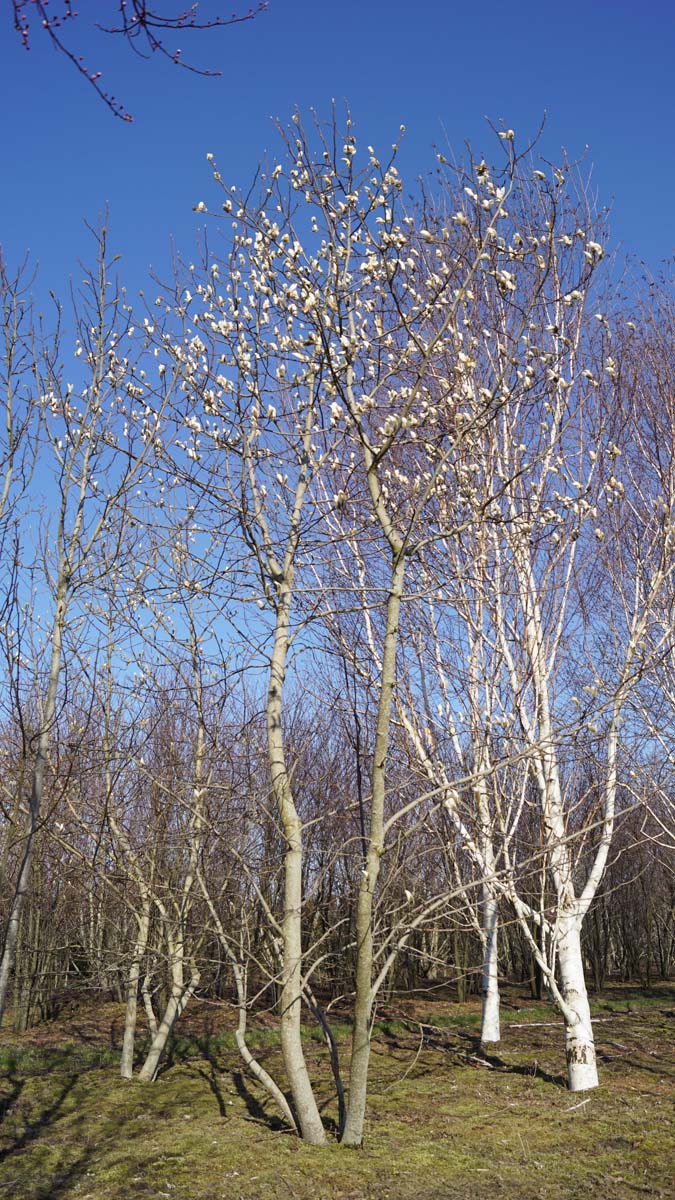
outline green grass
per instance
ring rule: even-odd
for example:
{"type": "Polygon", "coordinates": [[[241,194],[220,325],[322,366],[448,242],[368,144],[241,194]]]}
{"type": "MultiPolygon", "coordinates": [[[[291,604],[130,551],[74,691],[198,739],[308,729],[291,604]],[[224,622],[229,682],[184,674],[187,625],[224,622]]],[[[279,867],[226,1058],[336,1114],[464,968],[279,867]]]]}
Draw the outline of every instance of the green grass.
{"type": "MultiPolygon", "coordinates": [[[[43,1027],[22,1037],[3,1032],[0,1047],[0,1196],[19,1200],[147,1200],[165,1196],[178,1200],[451,1200],[503,1197],[509,1200],[626,1200],[643,1196],[671,1197],[675,1152],[672,1117],[675,1084],[672,990],[656,990],[655,995],[611,994],[594,1001],[602,1088],[585,1096],[571,1096],[560,1083],[563,1062],[562,1035],[549,1008],[524,1001],[504,1012],[503,1041],[484,1065],[477,1044],[477,1005],[424,1000],[399,1012],[394,1004],[383,1010],[375,1030],[365,1148],[353,1153],[333,1143],[317,1151],[284,1132],[258,1089],[244,1077],[232,1045],[231,1030],[203,1023],[199,1009],[175,1042],[168,1065],[154,1085],[121,1081],[117,1073],[119,1013],[110,1006],[89,1021],[43,1027]],[[422,1040],[420,1024],[435,1027],[422,1040]]],[[[325,1049],[309,1028],[305,1048],[325,1116],[336,1118],[325,1049]]],[[[252,1041],[269,1071],[279,1071],[277,1036],[268,1019],[264,1027],[252,1028],[252,1041]]],[[[338,1026],[343,1061],[347,1058],[348,1028],[338,1026]]]]}

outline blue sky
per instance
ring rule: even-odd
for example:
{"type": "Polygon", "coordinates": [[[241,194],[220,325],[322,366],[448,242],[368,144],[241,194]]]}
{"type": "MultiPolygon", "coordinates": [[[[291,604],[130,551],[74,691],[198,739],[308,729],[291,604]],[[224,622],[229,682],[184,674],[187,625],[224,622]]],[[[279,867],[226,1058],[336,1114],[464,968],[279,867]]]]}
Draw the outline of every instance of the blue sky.
{"type": "MultiPolygon", "coordinates": [[[[0,190],[0,242],[10,263],[18,262],[28,248],[40,267],[42,285],[63,294],[90,245],[82,221],[94,222],[106,203],[110,204],[112,241],[132,290],[143,286],[148,266],[168,275],[171,234],[186,257],[194,245],[200,219],[192,205],[213,195],[205,155],[213,151],[226,180],[247,182],[264,150],[276,148],[271,118],[288,119],[295,106],[327,115],[332,99],[349,102],[361,141],[387,148],[402,122],[408,127],[401,166],[411,190],[416,176],[433,165],[432,144],[448,142],[459,154],[466,138],[489,159],[494,146],[484,117],[506,121],[524,140],[535,132],[545,111],[549,113],[541,151],[553,159],[563,144],[572,156],[584,154],[600,203],[612,205],[612,241],[654,267],[675,250],[675,8],[662,0],[639,4],[625,0],[569,0],[559,6],[489,0],[460,5],[435,0],[415,5],[397,0],[270,0],[269,11],[246,25],[181,39],[184,58],[223,71],[221,78],[202,79],[161,61],[141,62],[121,43],[93,32],[85,15],[72,28],[72,41],[136,118],[131,126],[116,120],[38,30],[27,55],[12,30],[10,0],[0,0],[0,94],[2,102],[2,186],[0,190]]],[[[82,12],[110,13],[109,0],[82,0],[82,12]]],[[[201,14],[224,10],[217,0],[201,0],[201,14]]],[[[156,7],[171,8],[170,0],[157,0],[156,7]]]]}

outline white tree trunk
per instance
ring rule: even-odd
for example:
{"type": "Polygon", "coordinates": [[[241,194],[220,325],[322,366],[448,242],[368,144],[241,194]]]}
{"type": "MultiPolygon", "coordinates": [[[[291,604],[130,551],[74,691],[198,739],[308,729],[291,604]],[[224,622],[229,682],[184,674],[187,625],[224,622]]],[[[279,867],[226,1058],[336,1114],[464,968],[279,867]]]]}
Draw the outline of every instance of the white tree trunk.
{"type": "MultiPolygon", "coordinates": [[[[481,935],[483,943],[481,1044],[490,1044],[500,1042],[500,1003],[498,973],[498,900],[494,883],[495,867],[495,856],[493,842],[493,824],[491,820],[487,781],[490,765],[489,756],[483,733],[476,725],[473,736],[477,752],[475,756],[477,768],[479,772],[474,791],[481,828],[481,846],[484,865],[484,877],[482,887],[481,935]]],[[[471,678],[472,709],[475,721],[480,711],[480,704],[476,654],[472,651],[471,678]]]]}
{"type": "Polygon", "coordinates": [[[575,917],[566,917],[561,920],[562,932],[558,945],[558,958],[562,993],[567,1006],[576,1016],[576,1021],[571,1021],[565,1012],[565,1033],[568,1082],[571,1091],[589,1090],[598,1086],[598,1080],[594,1040],[584,973],[579,924],[575,917]]]}
{"type": "Polygon", "coordinates": [[[499,1043],[500,1039],[500,1000],[498,974],[498,905],[496,897],[489,883],[484,882],[482,908],[484,943],[484,952],[482,974],[482,1011],[481,1044],[499,1043]]]}

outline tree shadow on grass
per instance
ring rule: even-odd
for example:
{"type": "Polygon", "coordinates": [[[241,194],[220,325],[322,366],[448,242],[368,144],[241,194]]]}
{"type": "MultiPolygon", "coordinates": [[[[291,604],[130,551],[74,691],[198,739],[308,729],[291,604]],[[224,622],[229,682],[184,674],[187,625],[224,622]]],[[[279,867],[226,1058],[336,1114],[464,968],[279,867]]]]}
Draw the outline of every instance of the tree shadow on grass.
{"type": "MultiPolygon", "coordinates": [[[[194,1036],[191,1040],[191,1048],[199,1050],[204,1062],[204,1066],[197,1066],[198,1073],[207,1084],[215,1098],[221,1118],[226,1118],[232,1115],[228,1110],[221,1086],[224,1070],[218,1060],[212,1035],[207,1031],[203,1036],[194,1036]]],[[[249,1086],[249,1080],[244,1072],[234,1070],[230,1075],[237,1093],[244,1103],[249,1117],[274,1132],[288,1131],[288,1127],[281,1117],[273,1113],[269,1113],[249,1086]]]]}
{"type": "MultiPolygon", "coordinates": [[[[36,1190],[30,1192],[30,1200],[55,1200],[59,1197],[72,1195],[71,1185],[79,1179],[89,1164],[92,1156],[91,1151],[86,1151],[66,1168],[58,1170],[44,1185],[36,1185],[36,1190]]],[[[24,1181],[20,1176],[0,1183],[0,1196],[6,1195],[17,1198],[27,1194],[16,1190],[19,1186],[23,1187],[24,1181]]]]}
{"type": "Polygon", "coordinates": [[[197,1037],[194,1042],[208,1065],[208,1069],[201,1066],[196,1067],[198,1072],[208,1085],[216,1100],[221,1118],[226,1118],[228,1114],[220,1083],[222,1072],[215,1055],[211,1036],[208,1032],[202,1037],[197,1037]]]}
{"type": "Polygon", "coordinates": [[[288,1132],[289,1126],[281,1117],[273,1113],[268,1113],[255,1095],[250,1089],[245,1075],[239,1071],[233,1071],[231,1075],[236,1091],[244,1103],[250,1118],[261,1124],[265,1125],[271,1132],[288,1132]]]}
{"type": "Polygon", "coordinates": [[[39,1137],[58,1117],[66,1100],[79,1078],[78,1074],[71,1074],[66,1080],[55,1099],[41,1112],[37,1120],[30,1123],[10,1144],[0,1151],[0,1164],[24,1148],[39,1137]]]}
{"type": "Polygon", "coordinates": [[[0,1126],[10,1112],[16,1102],[19,1098],[25,1086],[25,1079],[20,1079],[16,1073],[16,1068],[13,1063],[7,1070],[6,1077],[11,1086],[11,1090],[9,1094],[0,1099],[0,1126]]]}
{"type": "MultiPolygon", "coordinates": [[[[0,1153],[0,1166],[4,1163],[3,1178],[0,1182],[0,1200],[7,1196],[22,1200],[60,1200],[72,1197],[86,1175],[91,1174],[92,1179],[102,1144],[118,1145],[123,1138],[125,1118],[113,1117],[107,1122],[103,1132],[94,1140],[88,1129],[88,1117],[84,1111],[74,1114],[67,1131],[59,1159],[53,1160],[50,1152],[44,1160],[37,1145],[37,1155],[31,1156],[29,1147],[54,1126],[62,1114],[63,1105],[78,1079],[79,1075],[71,1075],[64,1083],[56,1098],[7,1146],[0,1153]]],[[[45,1144],[45,1150],[54,1151],[55,1142],[53,1136],[45,1144]]]]}
{"type": "MultiPolygon", "coordinates": [[[[59,1197],[72,1195],[71,1185],[82,1176],[93,1156],[93,1148],[88,1147],[81,1152],[74,1161],[57,1169],[46,1182],[42,1183],[34,1177],[30,1178],[26,1175],[27,1160],[22,1160],[22,1152],[27,1150],[53,1126],[61,1114],[65,1102],[79,1078],[78,1074],[71,1074],[64,1082],[56,1097],[5,1146],[0,1151],[0,1167],[4,1165],[3,1175],[9,1174],[10,1178],[3,1179],[0,1183],[0,1197],[7,1195],[14,1197],[30,1195],[31,1200],[55,1200],[59,1197]],[[30,1191],[26,1191],[26,1185],[30,1186],[30,1191]]],[[[13,1094],[2,1101],[3,1115],[7,1115],[23,1087],[23,1081],[13,1078],[13,1094]]]]}
{"type": "Polygon", "coordinates": [[[214,1096],[218,1106],[220,1116],[225,1119],[228,1114],[217,1074],[212,1067],[208,1070],[199,1066],[196,1071],[206,1083],[214,1096]]]}
{"type": "Polygon", "coordinates": [[[542,1068],[536,1059],[532,1064],[520,1064],[508,1063],[496,1053],[486,1049],[479,1036],[459,1032],[459,1037],[469,1044],[471,1056],[504,1074],[517,1075],[528,1078],[538,1077],[547,1083],[561,1090],[567,1090],[567,1077],[563,1072],[554,1074],[542,1068]]]}
{"type": "Polygon", "coordinates": [[[33,1200],[55,1200],[59,1197],[72,1195],[71,1185],[79,1179],[90,1162],[92,1157],[92,1152],[87,1150],[66,1168],[58,1171],[47,1184],[34,1193],[33,1200]]]}
{"type": "Polygon", "coordinates": [[[504,1074],[517,1075],[528,1078],[539,1078],[555,1088],[565,1091],[567,1090],[567,1078],[565,1074],[560,1072],[554,1074],[542,1068],[541,1064],[536,1060],[531,1064],[511,1064],[507,1063],[497,1055],[485,1053],[484,1049],[481,1053],[487,1063],[504,1074]]]}
{"type": "Polygon", "coordinates": [[[107,1027],[107,1036],[103,1036],[103,1027],[94,1029],[80,1022],[72,1022],[69,1027],[68,1033],[77,1043],[102,1053],[111,1050],[121,1050],[121,1040],[118,1030],[118,1023],[115,1018],[107,1027]]]}
{"type": "MultiPolygon", "coordinates": [[[[422,1023],[423,1043],[424,1048],[450,1056],[455,1056],[460,1064],[496,1070],[503,1074],[519,1075],[528,1078],[538,1077],[554,1087],[565,1090],[567,1086],[566,1076],[562,1073],[553,1074],[542,1068],[536,1060],[531,1064],[508,1063],[497,1054],[488,1052],[483,1045],[479,1035],[459,1030],[446,1035],[444,1030],[422,1023]]],[[[380,1031],[380,1039],[385,1042],[388,1052],[394,1049],[410,1054],[410,1043],[404,1043],[395,1035],[388,1031],[380,1031]]],[[[436,1066],[424,1066],[420,1062],[418,1072],[422,1076],[432,1074],[437,1070],[436,1066]]]]}

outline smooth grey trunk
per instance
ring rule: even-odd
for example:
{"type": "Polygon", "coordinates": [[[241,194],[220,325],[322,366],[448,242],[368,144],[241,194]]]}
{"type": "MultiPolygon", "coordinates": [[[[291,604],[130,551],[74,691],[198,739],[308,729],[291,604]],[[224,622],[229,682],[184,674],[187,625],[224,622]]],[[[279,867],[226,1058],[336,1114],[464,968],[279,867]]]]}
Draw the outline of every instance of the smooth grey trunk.
{"type": "Polygon", "coordinates": [[[359,1147],[362,1143],[366,1106],[371,1037],[371,1025],[373,1001],[373,918],[374,902],[384,844],[384,816],[386,789],[386,767],[396,669],[396,657],[400,611],[406,560],[403,548],[393,552],[391,584],[388,600],[372,776],[371,817],[367,851],[358,894],[356,925],[357,955],[353,1035],[348,1097],[343,1142],[348,1147],[359,1147]]]}
{"type": "Polygon", "coordinates": [[[301,1011],[303,991],[302,912],[302,824],[296,808],[286,759],[282,724],[284,687],[291,636],[290,622],[295,560],[301,538],[301,514],[314,468],[313,430],[315,422],[315,379],[310,375],[307,381],[308,397],[305,409],[299,470],[282,561],[277,555],[267,520],[264,497],[256,479],[254,459],[248,439],[244,439],[244,460],[256,522],[264,549],[265,568],[269,589],[268,596],[274,595],[275,619],[266,708],[267,747],[272,789],[286,844],[284,859],[284,910],[281,925],[281,946],[280,1033],[283,1058],[301,1137],[314,1146],[325,1144],[326,1136],[306,1064],[301,1037],[301,1011]]]}
{"type": "Polygon", "coordinates": [[[197,969],[193,968],[189,983],[185,985],[183,975],[183,962],[180,946],[172,963],[172,974],[173,978],[171,992],[164,1012],[139,1075],[139,1079],[144,1082],[151,1082],[155,1080],[161,1059],[176,1020],[180,1018],[189,1000],[194,993],[199,983],[200,975],[197,969]]]}
{"type": "Polygon", "coordinates": [[[154,1009],[150,989],[151,975],[144,974],[141,986],[141,994],[150,1032],[153,1037],[157,1034],[158,1026],[157,1018],[154,1009]]]}
{"type": "Polygon", "coordinates": [[[151,908],[150,897],[146,893],[143,897],[142,909],[139,919],[139,927],[129,972],[125,1021],[120,1071],[122,1078],[131,1079],[133,1074],[135,1034],[137,1019],[138,996],[141,973],[141,965],[147,946],[151,908]]]}
{"type": "Polygon", "coordinates": [[[282,725],[282,701],[288,651],[292,563],[287,561],[284,577],[277,587],[277,610],[267,703],[267,724],[268,748],[273,788],[283,827],[286,844],[284,867],[284,913],[282,925],[281,1016],[281,1044],[285,1067],[302,1137],[312,1145],[325,1144],[325,1132],[307,1069],[301,1037],[302,971],[302,824],[296,809],[285,758],[282,725]]]}

